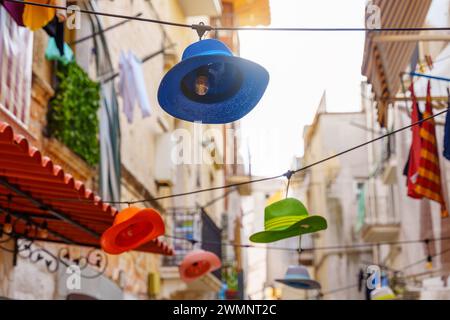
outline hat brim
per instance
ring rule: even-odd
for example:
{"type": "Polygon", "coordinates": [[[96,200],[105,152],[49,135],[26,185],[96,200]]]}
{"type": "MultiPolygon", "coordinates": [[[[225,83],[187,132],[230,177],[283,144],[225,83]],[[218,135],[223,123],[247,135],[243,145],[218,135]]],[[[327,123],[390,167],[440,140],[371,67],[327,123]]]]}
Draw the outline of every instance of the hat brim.
{"type": "Polygon", "coordinates": [[[209,273],[219,269],[222,265],[220,259],[216,255],[208,251],[204,251],[194,255],[188,256],[184,259],[179,267],[180,278],[187,283],[192,282],[200,278],[209,273]],[[200,261],[206,261],[210,264],[209,268],[200,274],[194,277],[188,276],[186,273],[187,269],[194,263],[200,261]]]}
{"type": "Polygon", "coordinates": [[[314,280],[310,279],[301,279],[297,280],[291,279],[276,279],[275,281],[282,283],[290,287],[292,287],[298,289],[310,290],[317,289],[321,289],[321,287],[320,283],[314,280]]]}
{"type": "Polygon", "coordinates": [[[141,210],[128,220],[108,228],[103,234],[101,238],[101,245],[104,251],[110,254],[120,254],[135,249],[165,233],[165,226],[161,216],[158,212],[150,208],[141,210]],[[152,223],[152,230],[145,236],[131,245],[125,246],[120,246],[115,243],[115,240],[119,233],[130,226],[137,223],[152,223]]]}
{"type": "Polygon", "coordinates": [[[257,243],[269,243],[289,238],[319,231],[327,229],[327,222],[325,218],[315,215],[317,216],[309,216],[299,221],[283,230],[269,231],[264,231],[256,233],[250,236],[250,241],[257,243]],[[302,228],[301,225],[308,225],[308,228],[302,228]]]}
{"type": "Polygon", "coordinates": [[[161,107],[168,113],[176,118],[192,122],[201,122],[207,124],[218,124],[229,123],[240,119],[246,115],[255,107],[262,97],[267,87],[269,80],[269,73],[260,65],[245,59],[232,56],[212,54],[213,55],[202,55],[186,59],[175,66],[165,75],[160,85],[158,92],[158,100],[161,107]],[[181,75],[185,75],[205,64],[206,58],[208,63],[230,63],[238,67],[243,76],[243,81],[241,87],[238,92],[225,101],[207,104],[196,102],[190,99],[183,94],[180,83],[182,79],[181,75]]]}

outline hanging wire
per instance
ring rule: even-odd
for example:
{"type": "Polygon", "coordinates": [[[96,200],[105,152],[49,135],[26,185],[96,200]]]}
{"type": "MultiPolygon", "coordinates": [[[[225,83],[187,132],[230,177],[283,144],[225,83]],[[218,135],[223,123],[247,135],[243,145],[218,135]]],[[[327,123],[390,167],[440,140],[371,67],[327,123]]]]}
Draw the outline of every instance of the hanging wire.
{"type": "MultiPolygon", "coordinates": [[[[179,27],[192,28],[192,25],[188,24],[178,23],[153,19],[137,17],[138,16],[130,16],[118,14],[102,12],[79,8],[75,11],[85,14],[90,14],[100,16],[104,16],[108,17],[139,21],[159,24],[172,26],[179,27]]],[[[58,9],[67,11],[70,7],[61,6],[49,4],[30,2],[32,1],[12,0],[4,0],[4,2],[9,2],[26,5],[30,5],[40,7],[58,9]]]]}
{"type": "MultiPolygon", "coordinates": [[[[341,288],[333,289],[324,293],[319,293],[318,297],[319,296],[322,297],[328,295],[348,290],[359,286],[359,284],[354,284],[352,285],[346,286],[341,288]]],[[[394,273],[404,272],[405,270],[409,269],[414,266],[421,264],[427,261],[429,257],[422,259],[421,259],[408,265],[407,265],[399,270],[396,270],[394,273]]],[[[450,252],[450,249],[446,249],[432,256],[434,258],[444,254],[448,252],[450,252]]],[[[432,241],[432,239],[427,239],[422,241],[423,242],[427,240],[432,241]]]]}
{"type": "MultiPolygon", "coordinates": [[[[189,24],[172,22],[168,21],[130,16],[83,9],[77,9],[80,13],[124,19],[158,24],[192,29],[198,32],[215,31],[280,31],[319,32],[389,32],[412,31],[449,31],[450,27],[423,27],[373,28],[362,28],[358,27],[354,28],[324,28],[302,27],[215,27],[203,24],[189,24]]],[[[37,3],[29,1],[13,0],[3,0],[9,2],[41,7],[58,9],[67,11],[71,7],[60,6],[49,4],[37,3]]]]}
{"type": "MultiPolygon", "coordinates": [[[[164,235],[164,237],[179,240],[190,242],[194,241],[201,244],[209,244],[214,245],[221,244],[225,246],[245,248],[254,249],[277,250],[283,251],[302,252],[308,251],[310,252],[314,251],[347,249],[368,248],[385,245],[404,245],[422,243],[424,242],[424,239],[396,241],[383,242],[371,243],[360,243],[349,245],[321,246],[322,247],[301,248],[301,241],[299,244],[299,249],[290,247],[280,247],[264,246],[248,244],[239,244],[231,242],[223,241],[215,241],[201,240],[169,235],[164,235]]],[[[428,239],[428,241],[449,241],[450,237],[442,237],[438,238],[428,239]]]]}
{"type": "MultiPolygon", "coordinates": [[[[286,173],[275,176],[250,180],[237,183],[214,187],[202,189],[181,193],[147,199],[120,201],[116,201],[100,200],[104,203],[115,204],[123,204],[130,205],[173,198],[186,196],[219,190],[239,187],[245,185],[279,179],[286,176],[288,174],[286,173]]],[[[393,135],[409,129],[413,127],[421,124],[426,121],[433,119],[448,112],[450,109],[446,109],[408,125],[379,136],[375,138],[354,146],[338,153],[322,159],[305,166],[299,169],[288,172],[294,175],[300,172],[305,171],[311,168],[341,156],[368,145],[384,139],[393,135]]],[[[44,197],[40,200],[58,201],[61,202],[96,202],[92,200],[76,198],[60,198],[44,197]]]]}
{"type": "Polygon", "coordinates": [[[285,198],[287,199],[289,195],[289,190],[291,179],[294,173],[292,172],[294,171],[289,170],[289,171],[284,174],[284,175],[287,179],[286,193],[285,198]]]}

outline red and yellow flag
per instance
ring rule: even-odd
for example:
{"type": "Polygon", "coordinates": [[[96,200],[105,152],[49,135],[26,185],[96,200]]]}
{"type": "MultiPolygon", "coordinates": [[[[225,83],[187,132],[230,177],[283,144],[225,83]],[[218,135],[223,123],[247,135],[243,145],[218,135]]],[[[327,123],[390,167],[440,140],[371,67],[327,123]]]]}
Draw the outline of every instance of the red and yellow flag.
{"type": "MultiPolygon", "coordinates": [[[[416,194],[434,201],[440,203],[441,207],[441,213],[442,217],[448,217],[448,213],[443,193],[437,144],[434,119],[430,119],[422,123],[420,130],[421,144],[420,155],[420,159],[418,171],[418,175],[414,190],[416,194]]],[[[428,118],[433,115],[431,99],[431,86],[429,80],[427,88],[427,93],[426,106],[423,118],[428,118]]]]}
{"type": "MultiPolygon", "coordinates": [[[[413,198],[420,199],[423,197],[420,195],[415,192],[415,188],[417,181],[420,164],[421,139],[420,135],[421,125],[416,125],[412,127],[412,140],[408,163],[407,168],[407,184],[408,196],[413,198]]],[[[412,104],[411,120],[413,124],[417,122],[422,119],[422,115],[420,112],[417,100],[415,95],[414,88],[414,84],[411,84],[410,90],[411,94],[412,104]]]]}

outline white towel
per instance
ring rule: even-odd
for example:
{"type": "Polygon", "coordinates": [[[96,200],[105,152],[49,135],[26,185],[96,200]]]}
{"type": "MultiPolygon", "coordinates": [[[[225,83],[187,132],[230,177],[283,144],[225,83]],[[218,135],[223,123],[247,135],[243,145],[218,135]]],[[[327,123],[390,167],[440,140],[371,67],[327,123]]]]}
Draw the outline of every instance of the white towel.
{"type": "Polygon", "coordinates": [[[120,77],[119,91],[123,101],[124,112],[129,123],[133,122],[134,107],[137,101],[141,109],[143,118],[149,117],[151,114],[151,109],[144,78],[141,61],[131,52],[126,53],[122,52],[121,53],[119,61],[120,77]]]}

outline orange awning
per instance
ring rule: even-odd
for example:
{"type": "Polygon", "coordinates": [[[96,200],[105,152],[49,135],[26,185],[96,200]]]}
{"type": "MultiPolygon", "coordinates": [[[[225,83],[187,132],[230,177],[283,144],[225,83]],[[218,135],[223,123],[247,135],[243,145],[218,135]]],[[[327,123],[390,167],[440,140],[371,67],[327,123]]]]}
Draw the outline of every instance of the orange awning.
{"type": "MultiPolygon", "coordinates": [[[[39,150],[31,146],[25,137],[14,134],[12,127],[6,123],[0,121],[0,209],[8,209],[15,222],[16,231],[20,234],[24,234],[27,221],[38,227],[43,221],[47,222],[49,234],[47,239],[36,239],[47,241],[94,247],[100,247],[99,240],[102,233],[112,225],[117,210],[109,204],[105,203],[91,190],[85,187],[84,183],[76,180],[59,166],[54,164],[51,159],[43,156],[39,150]]],[[[168,255],[173,255],[173,250],[160,240],[155,240],[138,249],[138,251],[168,255]]],[[[4,223],[5,214],[0,214],[0,223],[4,223]]]]}

